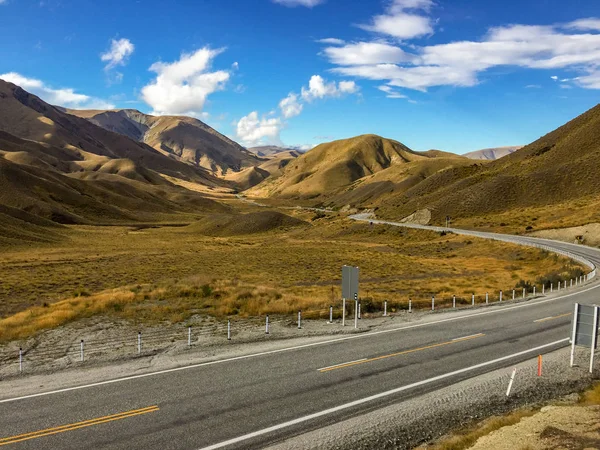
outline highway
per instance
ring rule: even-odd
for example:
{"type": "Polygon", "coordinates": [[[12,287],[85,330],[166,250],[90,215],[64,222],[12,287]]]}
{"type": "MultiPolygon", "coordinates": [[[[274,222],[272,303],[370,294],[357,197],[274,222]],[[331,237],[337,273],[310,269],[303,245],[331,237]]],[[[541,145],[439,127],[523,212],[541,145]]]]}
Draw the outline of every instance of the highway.
{"type": "MultiPolygon", "coordinates": [[[[180,449],[261,448],[271,443],[440,388],[491,370],[507,366],[568,345],[573,303],[595,303],[600,293],[600,284],[595,279],[586,284],[523,303],[498,305],[455,313],[450,312],[431,316],[430,320],[399,324],[397,328],[331,338],[327,341],[242,357],[226,359],[177,369],[20,398],[5,398],[0,395],[0,447],[23,449],[51,448],[56,449],[180,449]]],[[[517,236],[505,238],[526,245],[538,243],[585,258],[596,265],[600,265],[600,250],[571,244],[517,236]]]]}

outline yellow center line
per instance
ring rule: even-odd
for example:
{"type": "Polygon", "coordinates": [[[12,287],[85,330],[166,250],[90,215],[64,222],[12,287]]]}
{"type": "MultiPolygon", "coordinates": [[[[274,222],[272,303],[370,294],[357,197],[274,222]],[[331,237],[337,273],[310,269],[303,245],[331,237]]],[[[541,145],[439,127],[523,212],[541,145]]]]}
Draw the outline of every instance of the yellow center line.
{"type": "Polygon", "coordinates": [[[482,333],[445,342],[430,345],[400,352],[389,354],[377,357],[350,362],[328,367],[326,368],[318,369],[319,372],[323,373],[339,369],[376,361],[417,352],[435,348],[449,345],[474,339],[485,336],[485,334],[482,333]]]}
{"type": "Polygon", "coordinates": [[[149,413],[158,411],[159,407],[155,405],[148,407],[129,411],[79,422],[41,430],[8,437],[0,439],[0,446],[7,445],[27,440],[34,439],[83,428],[123,419],[149,413]]]}
{"type": "Polygon", "coordinates": [[[534,323],[539,323],[557,319],[569,316],[571,316],[571,313],[565,313],[567,314],[557,315],[559,316],[548,317],[540,319],[534,321],[534,323]]]}

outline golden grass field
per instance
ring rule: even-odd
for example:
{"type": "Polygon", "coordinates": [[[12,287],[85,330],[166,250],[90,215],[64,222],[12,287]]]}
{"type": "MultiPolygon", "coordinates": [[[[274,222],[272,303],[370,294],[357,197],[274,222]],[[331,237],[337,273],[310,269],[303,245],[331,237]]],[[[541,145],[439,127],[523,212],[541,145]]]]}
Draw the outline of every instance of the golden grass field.
{"type": "MultiPolygon", "coordinates": [[[[522,281],[539,284],[539,277],[571,277],[581,272],[580,267],[561,257],[533,249],[457,236],[352,222],[340,216],[329,217],[303,212],[294,215],[307,223],[276,230],[243,235],[214,237],[202,233],[207,227],[201,223],[183,227],[158,227],[154,228],[71,226],[60,232],[65,238],[54,243],[4,249],[0,257],[0,341],[22,338],[82,318],[100,314],[110,317],[128,319],[135,323],[182,322],[194,315],[201,314],[222,318],[229,316],[291,315],[300,309],[309,317],[324,316],[330,304],[340,305],[341,265],[358,265],[361,270],[361,294],[365,313],[380,311],[382,302],[388,299],[390,311],[405,309],[410,297],[414,307],[430,305],[431,294],[436,295],[438,305],[447,305],[455,293],[459,303],[469,303],[472,291],[478,295],[477,301],[482,303],[486,290],[494,301],[500,288],[507,291],[522,281]]],[[[265,210],[246,206],[248,210],[265,210]]]]}

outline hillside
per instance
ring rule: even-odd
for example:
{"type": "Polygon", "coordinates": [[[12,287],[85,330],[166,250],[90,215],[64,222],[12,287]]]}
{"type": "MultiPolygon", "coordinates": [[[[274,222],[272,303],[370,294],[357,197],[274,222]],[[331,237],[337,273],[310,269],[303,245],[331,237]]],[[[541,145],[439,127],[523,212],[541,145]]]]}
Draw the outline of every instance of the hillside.
{"type": "Polygon", "coordinates": [[[479,160],[495,160],[515,152],[516,151],[523,147],[521,146],[506,146],[508,147],[489,148],[471,152],[461,155],[470,159],[479,160]]]}
{"type": "Polygon", "coordinates": [[[407,191],[397,195],[392,195],[380,204],[380,213],[390,217],[404,217],[418,210],[426,208],[431,211],[433,223],[440,223],[447,214],[457,220],[503,213],[509,218],[525,216],[523,211],[529,208],[546,208],[549,214],[566,214],[574,218],[585,213],[588,219],[599,220],[600,216],[584,209],[569,208],[569,204],[584,202],[582,206],[589,205],[598,200],[600,193],[600,106],[596,106],[565,125],[517,151],[502,158],[488,163],[455,168],[435,174],[407,191]]]}
{"type": "Polygon", "coordinates": [[[224,178],[231,181],[237,189],[241,191],[249,189],[261,183],[266,179],[273,180],[283,175],[285,168],[292,161],[299,157],[301,153],[294,151],[286,151],[272,154],[269,156],[265,157],[265,161],[255,167],[251,167],[237,173],[231,173],[224,178]]]}
{"type": "Polygon", "coordinates": [[[212,211],[227,212],[229,208],[195,193],[172,184],[166,178],[181,180],[203,187],[207,190],[222,187],[224,183],[202,170],[165,156],[148,146],[96,126],[85,120],[66,114],[14,85],[0,80],[0,238],[11,240],[37,240],[44,237],[43,228],[53,223],[67,224],[88,223],[111,223],[158,220],[180,212],[197,213],[212,211]]]}
{"type": "Polygon", "coordinates": [[[256,147],[252,147],[247,150],[260,157],[269,157],[274,156],[281,153],[296,152],[300,153],[298,149],[292,148],[288,148],[276,146],[260,146],[256,147]]]}
{"type": "Polygon", "coordinates": [[[473,164],[471,160],[439,151],[415,152],[399,142],[374,135],[364,135],[353,138],[322,144],[290,163],[278,178],[270,178],[248,191],[248,195],[305,199],[332,206],[367,206],[380,197],[384,197],[397,190],[404,190],[436,172],[455,165],[473,164]]]}
{"type": "Polygon", "coordinates": [[[260,164],[261,160],[254,154],[199,120],[190,117],[178,116],[155,116],[144,114],[136,110],[125,109],[104,111],[92,110],[64,110],[68,113],[88,120],[94,124],[106,129],[126,136],[134,140],[147,144],[165,155],[172,156],[179,160],[205,169],[217,176],[221,176],[231,172],[238,172],[246,168],[260,164]]]}

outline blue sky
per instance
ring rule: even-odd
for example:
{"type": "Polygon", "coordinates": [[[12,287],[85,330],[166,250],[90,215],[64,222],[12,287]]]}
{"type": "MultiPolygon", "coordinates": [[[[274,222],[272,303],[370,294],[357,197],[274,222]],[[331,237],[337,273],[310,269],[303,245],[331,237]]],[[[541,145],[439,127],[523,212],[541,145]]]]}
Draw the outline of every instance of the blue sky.
{"type": "Polygon", "coordinates": [[[52,103],[75,108],[135,108],[147,113],[194,115],[244,145],[279,144],[310,147],[321,142],[370,132],[399,140],[417,151],[435,148],[461,153],[487,147],[527,144],[598,103],[600,85],[600,5],[588,0],[489,0],[485,1],[449,0],[217,0],[177,1],[0,0],[0,77],[12,81],[52,103]]]}

